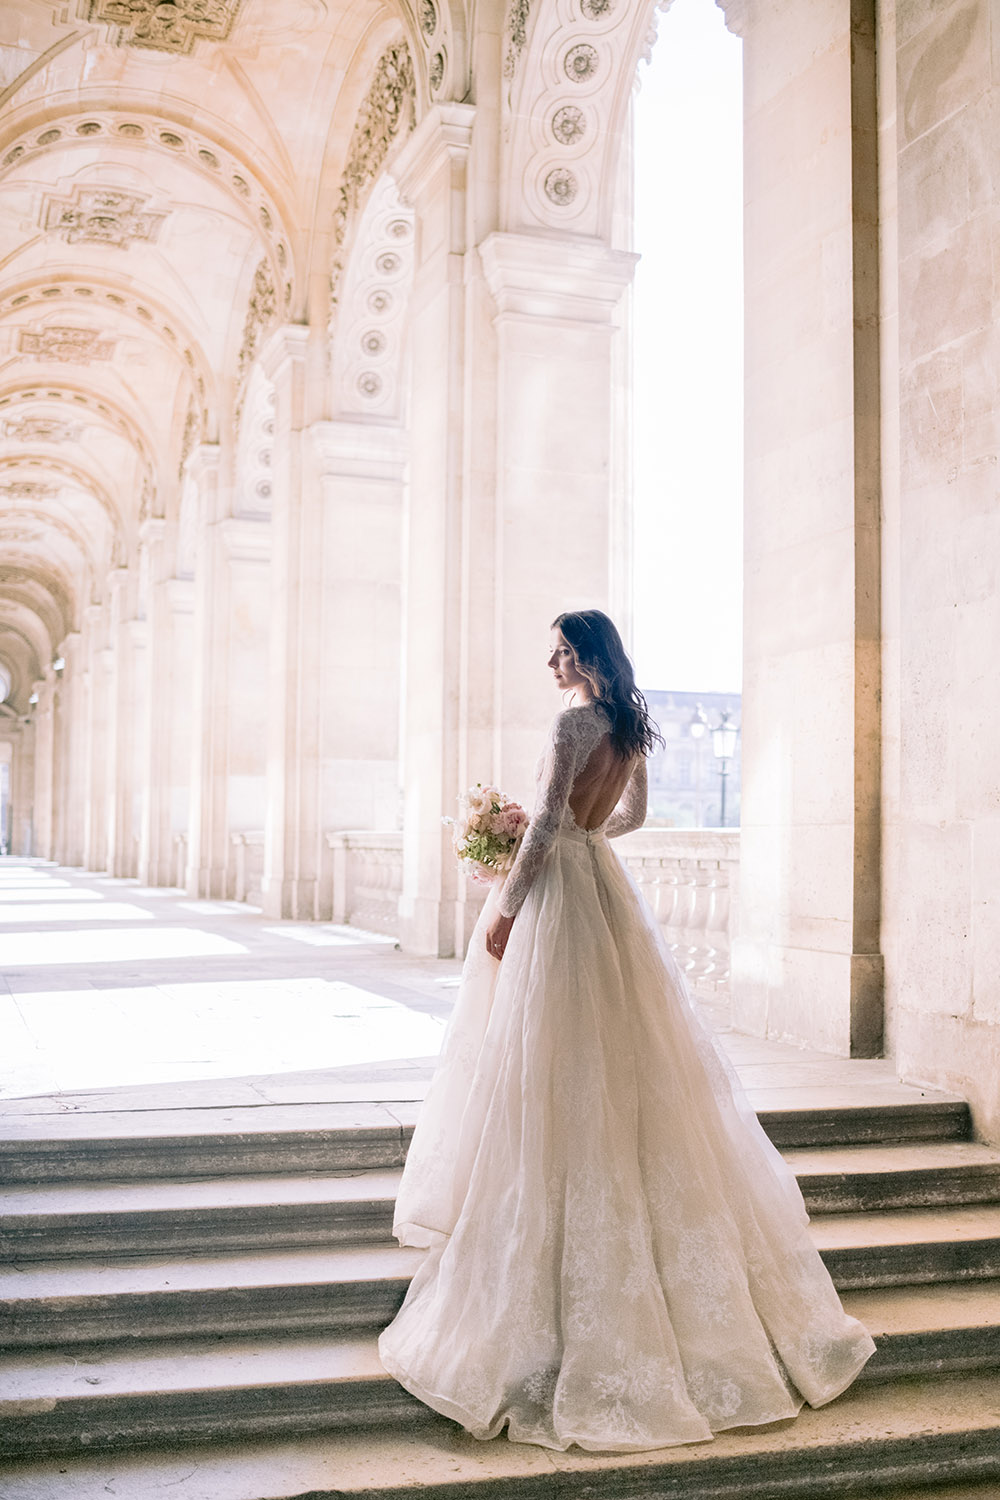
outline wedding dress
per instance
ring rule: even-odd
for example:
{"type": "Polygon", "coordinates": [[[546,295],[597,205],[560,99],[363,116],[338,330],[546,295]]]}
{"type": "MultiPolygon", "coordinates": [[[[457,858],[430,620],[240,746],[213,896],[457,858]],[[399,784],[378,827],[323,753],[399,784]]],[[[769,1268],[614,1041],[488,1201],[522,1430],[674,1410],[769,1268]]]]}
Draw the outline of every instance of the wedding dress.
{"type": "Polygon", "coordinates": [[[793,1173],[766,1137],[733,1071],[698,1018],[681,974],[644,902],[607,840],[642,825],[646,809],[645,759],[638,757],[620,804],[604,824],[589,831],[577,826],[568,802],[576,782],[607,728],[602,710],[588,703],[558,714],[540,773],[536,811],[504,888],[492,888],[476,928],[437,1069],[413,1138],[397,1202],[394,1232],[402,1244],[427,1248],[403,1305],[378,1344],[384,1366],[408,1391],[484,1440],[508,1427],[509,1438],[557,1449],[633,1451],[708,1439],[723,1428],[772,1422],[832,1400],[851,1383],[876,1347],[862,1324],[847,1315],[809,1235],[804,1203],[793,1173]],[[485,931],[498,909],[516,918],[500,965],[485,951],[485,931]]]}

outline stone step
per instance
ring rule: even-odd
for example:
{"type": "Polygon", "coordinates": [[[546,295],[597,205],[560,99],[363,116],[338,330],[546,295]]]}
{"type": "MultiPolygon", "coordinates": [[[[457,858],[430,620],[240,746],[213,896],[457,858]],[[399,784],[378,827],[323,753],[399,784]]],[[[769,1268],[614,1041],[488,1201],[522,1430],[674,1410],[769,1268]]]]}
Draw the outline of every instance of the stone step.
{"type": "MultiPolygon", "coordinates": [[[[7,1457],[153,1445],[164,1441],[194,1443],[229,1438],[364,1427],[425,1420],[428,1412],[383,1371],[372,1337],[281,1337],[229,1340],[199,1338],[162,1344],[96,1346],[71,1352],[31,1352],[0,1357],[0,1453],[7,1457]]],[[[962,1287],[851,1294],[845,1304],[864,1319],[880,1347],[861,1378],[868,1385],[924,1374],[1000,1368],[1000,1298],[995,1284],[962,1287]]]]}
{"type": "Polygon", "coordinates": [[[178,1447],[27,1460],[5,1466],[3,1500],[107,1500],[109,1493],[134,1500],[292,1500],[487,1500],[626,1500],[832,1500],[996,1500],[1000,1490],[1000,1446],[997,1442],[1000,1378],[979,1374],[903,1381],[891,1386],[856,1385],[835,1402],[816,1411],[806,1407],[794,1421],[719,1434],[713,1441],[633,1455],[554,1453],[501,1438],[482,1444],[437,1416],[405,1428],[309,1434],[286,1438],[229,1440],[192,1449],[178,1447]]]}
{"type": "MultiPolygon", "coordinates": [[[[0,1179],[9,1183],[248,1174],[255,1175],[400,1167],[419,1111],[419,1100],[398,1102],[306,1104],[183,1110],[151,1110],[53,1115],[17,1112],[17,1101],[7,1107],[0,1123],[0,1179]]],[[[920,1092],[898,1084],[881,1103],[863,1097],[856,1103],[820,1107],[758,1108],[758,1117],[770,1137],[780,1148],[967,1139],[971,1132],[968,1104],[956,1096],[920,1092]],[[900,1101],[900,1092],[915,1096],[900,1101]]]]}
{"type": "MultiPolygon", "coordinates": [[[[197,1333],[234,1337],[254,1334],[342,1332],[382,1327],[397,1310],[422,1253],[387,1244],[262,1251],[224,1256],[199,1255],[175,1262],[158,1256],[143,1259],[20,1261],[0,1274],[0,1314],[7,1349],[190,1337],[197,1333]]],[[[1000,1277],[1000,1228],[995,1211],[979,1208],[833,1216],[815,1220],[810,1231],[840,1290],[917,1285],[947,1292],[1000,1277]]]]}
{"type": "MultiPolygon", "coordinates": [[[[0,1217],[0,1261],[63,1256],[203,1252],[386,1240],[390,1237],[399,1170],[380,1170],[345,1174],[310,1174],[185,1180],[100,1182],[23,1186],[5,1196],[0,1217]]],[[[1000,1202],[1000,1151],[972,1141],[865,1147],[815,1148],[788,1153],[811,1214],[1000,1202]]]]}

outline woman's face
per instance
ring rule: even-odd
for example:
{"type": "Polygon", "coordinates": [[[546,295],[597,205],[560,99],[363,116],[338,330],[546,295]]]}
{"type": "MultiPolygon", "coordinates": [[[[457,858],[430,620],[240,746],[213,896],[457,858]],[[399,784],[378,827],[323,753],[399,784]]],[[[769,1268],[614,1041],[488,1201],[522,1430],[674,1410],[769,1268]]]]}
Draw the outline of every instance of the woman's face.
{"type": "Polygon", "coordinates": [[[567,643],[560,630],[557,628],[552,631],[551,650],[548,665],[553,672],[556,683],[560,690],[576,690],[578,697],[590,698],[591,689],[588,681],[579,671],[573,650],[567,643]]]}

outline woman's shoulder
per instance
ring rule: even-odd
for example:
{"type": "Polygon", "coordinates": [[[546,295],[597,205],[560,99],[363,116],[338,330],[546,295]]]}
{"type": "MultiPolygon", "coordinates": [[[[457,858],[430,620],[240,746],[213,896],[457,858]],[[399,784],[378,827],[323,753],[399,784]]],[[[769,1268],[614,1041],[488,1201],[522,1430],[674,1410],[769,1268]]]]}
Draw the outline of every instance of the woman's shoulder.
{"type": "Polygon", "coordinates": [[[575,704],[561,710],[555,716],[552,726],[552,736],[554,740],[567,742],[583,740],[605,731],[607,727],[604,717],[594,701],[581,704],[575,704]]]}

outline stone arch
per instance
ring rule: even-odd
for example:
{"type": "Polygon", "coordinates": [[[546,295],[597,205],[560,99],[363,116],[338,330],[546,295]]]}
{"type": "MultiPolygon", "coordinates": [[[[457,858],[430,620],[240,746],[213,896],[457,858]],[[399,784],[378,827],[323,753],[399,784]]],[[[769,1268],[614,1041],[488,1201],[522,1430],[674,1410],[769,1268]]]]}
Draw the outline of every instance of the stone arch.
{"type": "Polygon", "coordinates": [[[513,0],[508,12],[504,41],[503,170],[502,227],[511,231],[546,229],[610,239],[615,188],[619,170],[623,127],[638,62],[647,49],[659,0],[643,0],[634,6],[619,0],[555,0],[555,4],[529,6],[526,0],[513,0]]]}
{"type": "Polygon", "coordinates": [[[93,146],[97,138],[116,146],[161,154],[188,167],[195,176],[222,188],[243,220],[255,232],[271,265],[276,284],[282,287],[284,304],[291,304],[294,292],[293,214],[290,207],[288,190],[266,176],[258,159],[220,139],[216,131],[198,127],[164,113],[151,112],[147,103],[137,103],[134,108],[120,98],[108,99],[98,94],[85,108],[77,101],[62,113],[38,112],[28,120],[13,121],[0,136],[0,182],[21,164],[57,150],[93,146]]]}

